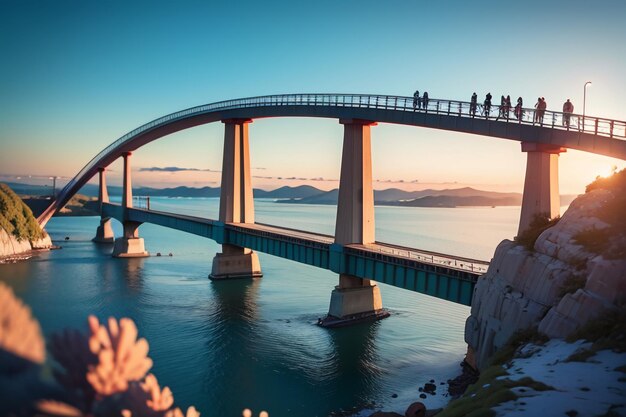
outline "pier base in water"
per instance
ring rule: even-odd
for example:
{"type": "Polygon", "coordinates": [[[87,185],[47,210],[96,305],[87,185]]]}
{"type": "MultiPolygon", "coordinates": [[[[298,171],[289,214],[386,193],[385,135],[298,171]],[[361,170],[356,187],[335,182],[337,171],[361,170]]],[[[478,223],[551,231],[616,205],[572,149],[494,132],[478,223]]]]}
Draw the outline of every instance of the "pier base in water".
{"type": "Polygon", "coordinates": [[[243,278],[260,278],[262,275],[260,264],[257,253],[247,248],[242,248],[229,245],[223,245],[223,253],[217,253],[213,260],[212,271],[208,278],[213,280],[243,278]]]}
{"type": "Polygon", "coordinates": [[[328,316],[317,323],[324,327],[335,327],[344,326],[370,320],[379,320],[388,317],[390,313],[382,308],[382,300],[379,287],[370,280],[364,280],[354,277],[343,275],[340,278],[340,285],[335,288],[332,292],[328,316]]]}
{"type": "Polygon", "coordinates": [[[111,219],[102,220],[96,231],[96,236],[92,240],[93,242],[100,243],[114,243],[115,239],[111,224],[111,219]]]}
{"type": "Polygon", "coordinates": [[[113,251],[112,256],[120,258],[139,257],[148,257],[149,253],[145,250],[144,239],[142,238],[135,238],[122,237],[115,239],[113,251]]]}

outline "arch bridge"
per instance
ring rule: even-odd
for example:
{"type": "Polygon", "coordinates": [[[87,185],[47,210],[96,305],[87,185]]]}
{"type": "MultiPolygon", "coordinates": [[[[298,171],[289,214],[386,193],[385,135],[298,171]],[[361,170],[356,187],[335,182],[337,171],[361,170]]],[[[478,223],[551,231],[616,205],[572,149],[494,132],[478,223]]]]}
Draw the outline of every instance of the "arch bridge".
{"type": "Polygon", "coordinates": [[[222,244],[223,251],[214,258],[211,277],[222,278],[262,275],[258,258],[253,249],[330,269],[340,274],[339,284],[332,293],[329,315],[323,324],[334,325],[384,314],[379,290],[373,279],[469,305],[475,279],[488,266],[483,262],[382,244],[375,241],[374,214],[371,161],[371,127],[380,122],[431,128],[519,141],[523,152],[527,152],[527,164],[519,231],[523,231],[537,214],[555,216],[559,214],[558,155],[569,148],[626,160],[626,122],[596,117],[526,108],[518,111],[502,106],[484,107],[461,101],[433,99],[417,102],[413,97],[354,94],[286,94],[229,100],[190,108],[156,119],[124,135],[96,155],[63,189],[37,220],[43,226],[85,184],[98,172],[100,180],[101,221],[95,240],[114,243],[113,256],[148,256],[137,229],[144,221],[164,225],[206,236],[222,244]],[[249,125],[256,118],[293,116],[335,118],[344,126],[343,148],[335,236],[323,236],[281,228],[255,224],[250,170],[249,125]],[[133,208],[130,153],[146,144],[177,131],[221,120],[225,127],[219,220],[215,221],[133,208]],[[108,202],[105,168],[120,157],[124,157],[124,181],[122,205],[116,207],[108,202]],[[109,218],[116,218],[124,224],[123,237],[114,240],[109,218]],[[476,265],[476,270],[468,270],[458,265],[476,265]]]}

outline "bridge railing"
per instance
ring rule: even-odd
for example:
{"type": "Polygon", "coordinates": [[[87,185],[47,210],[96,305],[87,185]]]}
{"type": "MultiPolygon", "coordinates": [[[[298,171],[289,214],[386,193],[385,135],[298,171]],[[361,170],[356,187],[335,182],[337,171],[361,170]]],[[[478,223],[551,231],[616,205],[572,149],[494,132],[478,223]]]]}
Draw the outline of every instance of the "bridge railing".
{"type": "Polygon", "coordinates": [[[87,172],[91,170],[107,154],[138,135],[158,127],[189,116],[205,114],[217,111],[244,108],[282,106],[327,106],[361,108],[369,108],[398,111],[417,112],[460,117],[493,119],[504,122],[540,126],[563,130],[583,132],[611,138],[626,139],[626,122],[615,120],[546,110],[542,112],[533,108],[524,108],[516,112],[514,107],[495,105],[487,106],[463,101],[435,99],[417,101],[414,97],[383,95],[351,94],[304,94],[271,95],[229,100],[193,107],[158,118],[129,132],[109,145],[91,160],[66,186],[62,192],[68,190],[87,172]]]}
{"type": "Polygon", "coordinates": [[[481,274],[486,273],[489,266],[488,262],[468,258],[456,257],[434,252],[401,247],[380,242],[376,242],[376,245],[365,245],[369,250],[385,254],[413,259],[425,263],[429,263],[455,269],[465,270],[471,272],[481,274]]]}

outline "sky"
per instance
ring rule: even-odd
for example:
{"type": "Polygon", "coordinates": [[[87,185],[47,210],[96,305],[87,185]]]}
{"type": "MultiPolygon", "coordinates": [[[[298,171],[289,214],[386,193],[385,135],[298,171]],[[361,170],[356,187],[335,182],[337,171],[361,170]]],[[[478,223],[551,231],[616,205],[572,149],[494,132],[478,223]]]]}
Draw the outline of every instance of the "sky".
{"type": "MultiPolygon", "coordinates": [[[[414,90],[428,91],[431,98],[469,100],[471,93],[521,96],[530,108],[539,96],[545,96],[549,109],[560,110],[565,99],[570,98],[579,113],[582,108],[584,82],[593,81],[587,89],[586,114],[626,121],[626,23],[626,1],[436,1],[250,1],[56,1],[0,0],[0,180],[50,184],[49,176],[60,176],[59,183],[68,181],[103,148],[131,130],[154,119],[185,108],[228,99],[280,93],[366,93],[411,96],[414,90]]],[[[381,124],[372,128],[373,174],[376,188],[456,188],[465,186],[498,191],[522,191],[526,159],[519,142],[423,128],[381,124]]],[[[256,119],[250,126],[251,160],[254,187],[269,189],[284,185],[310,184],[326,190],[338,186],[343,132],[338,120],[305,118],[256,119]]],[[[214,123],[173,134],[138,149],[133,155],[133,186],[219,186],[222,156],[223,124],[214,123]]],[[[578,194],[597,176],[625,166],[624,161],[570,150],[560,156],[560,186],[562,194],[578,194]]],[[[120,160],[110,166],[108,184],[120,184],[122,167],[120,160]]]]}

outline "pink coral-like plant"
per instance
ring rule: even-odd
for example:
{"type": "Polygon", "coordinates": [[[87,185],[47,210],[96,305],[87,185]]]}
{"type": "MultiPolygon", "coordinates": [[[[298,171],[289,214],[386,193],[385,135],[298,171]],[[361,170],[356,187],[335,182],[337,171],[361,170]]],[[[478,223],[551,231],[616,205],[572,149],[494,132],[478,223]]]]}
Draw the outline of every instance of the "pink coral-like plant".
{"type": "Polygon", "coordinates": [[[71,329],[66,329],[61,333],[56,333],[52,335],[51,342],[48,347],[52,355],[56,361],[61,367],[61,369],[56,368],[53,372],[56,380],[69,390],[75,395],[81,398],[75,398],[76,402],[82,404],[83,407],[88,407],[95,395],[95,391],[86,379],[88,367],[97,363],[98,359],[90,350],[87,337],[77,330],[71,329]]]}
{"type": "Polygon", "coordinates": [[[0,282],[0,352],[3,351],[7,354],[0,355],[0,369],[15,371],[21,371],[29,363],[42,364],[45,359],[45,347],[39,324],[32,316],[30,309],[19,300],[8,286],[0,282]],[[15,360],[16,358],[22,359],[26,361],[15,360]]]}
{"type": "Polygon", "coordinates": [[[156,377],[152,374],[148,374],[144,381],[140,381],[131,382],[125,397],[125,409],[133,416],[158,417],[162,417],[170,408],[174,402],[174,397],[168,386],[161,390],[156,377]]]}
{"type": "Polygon", "coordinates": [[[91,334],[88,341],[90,351],[99,359],[95,365],[89,365],[86,378],[99,396],[107,396],[128,390],[129,382],[141,380],[152,366],[153,362],[147,355],[149,348],[147,342],[144,338],[137,340],[137,328],[132,320],[125,318],[120,319],[119,323],[113,318],[108,319],[108,328],[100,324],[95,316],[90,316],[88,321],[91,334]]]}
{"type": "Polygon", "coordinates": [[[186,414],[183,414],[181,409],[179,408],[174,409],[169,411],[165,414],[165,417],[200,417],[200,413],[198,412],[194,406],[190,406],[187,410],[186,414]]]}

